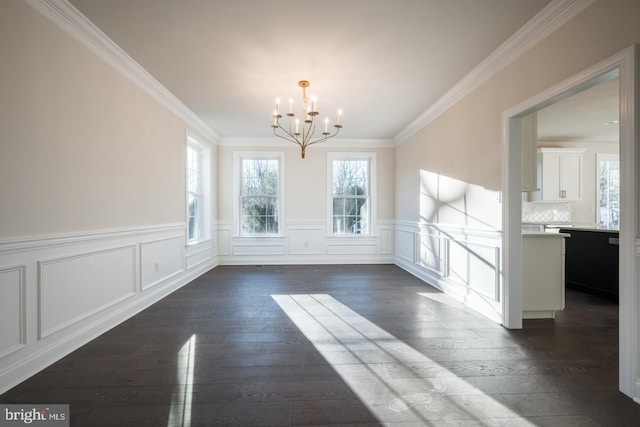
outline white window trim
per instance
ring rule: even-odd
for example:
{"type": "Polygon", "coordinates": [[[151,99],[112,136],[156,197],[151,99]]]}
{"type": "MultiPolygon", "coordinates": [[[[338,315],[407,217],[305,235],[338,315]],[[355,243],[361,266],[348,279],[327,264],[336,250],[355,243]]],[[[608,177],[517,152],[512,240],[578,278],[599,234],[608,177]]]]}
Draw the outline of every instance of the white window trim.
{"type": "Polygon", "coordinates": [[[285,169],[284,161],[285,157],[284,152],[266,151],[234,151],[233,156],[233,237],[250,238],[257,238],[261,239],[268,238],[280,238],[284,237],[285,221],[285,169]],[[242,234],[241,229],[241,216],[240,199],[242,179],[242,162],[244,159],[273,160],[278,160],[279,164],[279,207],[278,234],[242,234]]]}
{"type": "Polygon", "coordinates": [[[211,240],[211,225],[212,211],[211,213],[212,197],[211,179],[212,173],[212,161],[211,157],[212,149],[210,145],[205,143],[189,132],[187,132],[185,151],[187,153],[188,148],[192,147],[199,151],[202,155],[202,191],[203,201],[202,222],[203,232],[201,238],[189,240],[188,220],[189,218],[188,193],[186,184],[188,179],[188,168],[185,167],[185,216],[186,220],[185,233],[185,241],[188,246],[194,245],[211,240]]]}
{"type": "Polygon", "coordinates": [[[364,239],[377,236],[377,158],[375,152],[327,152],[327,180],[326,223],[327,237],[336,238],[349,238],[364,239]],[[368,162],[369,168],[369,208],[370,232],[367,234],[333,234],[333,205],[332,201],[333,185],[333,160],[364,160],[368,162]]]}

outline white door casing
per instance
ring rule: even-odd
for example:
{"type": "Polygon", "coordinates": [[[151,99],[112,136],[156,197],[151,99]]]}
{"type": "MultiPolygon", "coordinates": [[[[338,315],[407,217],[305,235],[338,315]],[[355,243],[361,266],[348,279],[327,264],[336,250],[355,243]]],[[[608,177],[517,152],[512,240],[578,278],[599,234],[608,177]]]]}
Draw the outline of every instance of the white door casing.
{"type": "Polygon", "coordinates": [[[503,300],[504,326],[513,329],[522,328],[522,308],[523,280],[521,224],[522,206],[521,190],[522,182],[520,170],[521,156],[521,124],[522,118],[551,104],[618,75],[620,80],[620,134],[621,188],[619,284],[620,342],[619,354],[620,362],[619,390],[640,404],[639,355],[639,320],[640,294],[638,287],[639,268],[636,253],[640,254],[638,235],[638,204],[640,189],[638,185],[638,124],[638,46],[634,45],[545,91],[503,112],[503,175],[502,179],[503,199],[503,265],[504,295],[503,300]]]}

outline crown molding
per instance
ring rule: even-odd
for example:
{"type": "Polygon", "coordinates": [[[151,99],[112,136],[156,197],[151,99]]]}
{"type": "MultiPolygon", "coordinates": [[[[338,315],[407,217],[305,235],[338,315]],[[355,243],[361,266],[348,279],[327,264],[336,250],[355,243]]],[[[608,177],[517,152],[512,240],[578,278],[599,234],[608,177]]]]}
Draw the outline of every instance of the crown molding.
{"type": "MultiPolygon", "coordinates": [[[[218,146],[245,147],[249,147],[253,148],[262,146],[266,148],[281,147],[290,147],[294,144],[277,137],[223,137],[218,140],[218,146]]],[[[394,147],[394,142],[392,139],[342,138],[333,138],[322,143],[322,146],[334,148],[365,148],[369,149],[374,148],[385,148],[394,147]]]]}
{"type": "Polygon", "coordinates": [[[185,121],[190,127],[215,143],[219,136],[206,123],[152,76],[123,50],[66,0],[23,0],[28,4],[122,74],[164,106],[185,121]]]}
{"type": "Polygon", "coordinates": [[[395,145],[400,145],[452,106],[488,80],[497,73],[596,1],[597,0],[552,0],[550,3],[484,60],[450,89],[424,112],[393,138],[395,145]]]}

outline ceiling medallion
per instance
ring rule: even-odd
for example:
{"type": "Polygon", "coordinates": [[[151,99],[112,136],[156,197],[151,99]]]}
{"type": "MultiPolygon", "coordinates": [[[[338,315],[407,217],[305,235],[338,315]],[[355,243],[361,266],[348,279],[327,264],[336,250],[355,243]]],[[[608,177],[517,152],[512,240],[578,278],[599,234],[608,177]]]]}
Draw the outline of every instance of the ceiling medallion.
{"type": "Polygon", "coordinates": [[[324,131],[314,139],[314,135],[316,130],[316,119],[319,114],[317,110],[317,99],[315,96],[307,97],[306,90],[310,85],[309,81],[302,80],[297,83],[302,89],[302,113],[299,119],[293,112],[293,100],[289,99],[289,110],[286,115],[288,118],[288,124],[283,127],[279,121],[283,117],[279,112],[280,104],[280,100],[276,99],[276,105],[273,115],[273,123],[271,126],[275,135],[300,146],[301,150],[301,157],[305,159],[305,150],[307,146],[314,144],[323,142],[330,138],[336,136],[342,127],[340,121],[342,110],[338,110],[338,116],[335,126],[335,133],[331,134],[328,130],[329,124],[329,119],[325,117],[324,124],[324,131]]]}

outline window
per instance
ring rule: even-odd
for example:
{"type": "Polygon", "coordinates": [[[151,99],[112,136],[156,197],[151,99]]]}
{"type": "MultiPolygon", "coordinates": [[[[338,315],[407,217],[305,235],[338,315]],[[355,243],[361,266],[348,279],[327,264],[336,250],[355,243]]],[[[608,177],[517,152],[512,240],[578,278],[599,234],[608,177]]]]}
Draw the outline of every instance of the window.
{"type": "Polygon", "coordinates": [[[374,188],[373,171],[375,165],[373,153],[329,153],[329,182],[330,188],[329,192],[331,199],[329,203],[330,209],[329,215],[332,234],[345,235],[371,235],[373,223],[372,212],[374,188]]]}
{"type": "Polygon", "coordinates": [[[208,212],[207,205],[210,198],[208,181],[210,164],[210,152],[207,146],[199,142],[190,135],[187,139],[187,165],[186,169],[187,195],[187,242],[192,243],[206,239],[209,233],[209,228],[207,224],[208,212]]]}
{"type": "Polygon", "coordinates": [[[248,236],[265,235],[280,235],[282,220],[282,155],[278,153],[237,153],[236,163],[239,170],[238,208],[239,230],[240,235],[248,236]]]}
{"type": "Polygon", "coordinates": [[[598,221],[600,226],[610,229],[619,229],[620,175],[620,163],[617,155],[610,155],[598,154],[598,203],[599,207],[598,212],[598,221]]]}

